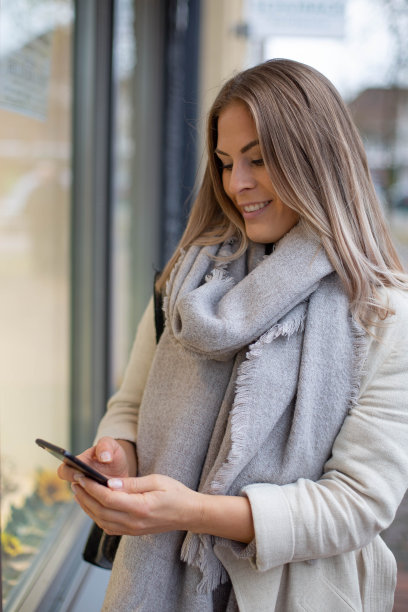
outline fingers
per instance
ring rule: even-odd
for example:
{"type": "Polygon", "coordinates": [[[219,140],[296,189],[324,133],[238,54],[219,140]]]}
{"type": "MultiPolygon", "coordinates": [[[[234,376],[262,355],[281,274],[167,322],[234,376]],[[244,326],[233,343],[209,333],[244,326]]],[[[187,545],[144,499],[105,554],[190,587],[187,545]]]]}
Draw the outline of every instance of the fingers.
{"type": "MultiPolygon", "coordinates": [[[[144,495],[130,495],[127,491],[117,489],[113,490],[97,483],[88,478],[84,477],[80,474],[74,475],[74,483],[73,490],[81,506],[83,502],[87,512],[95,520],[95,516],[106,516],[102,509],[122,514],[122,523],[123,521],[123,516],[133,515],[134,520],[137,518],[143,520],[148,516],[151,509],[151,505],[144,495]]],[[[142,479],[128,478],[112,480],[133,481],[142,479]]]]}
{"type": "Polygon", "coordinates": [[[70,467],[66,464],[62,463],[57,470],[57,473],[60,478],[67,481],[72,482],[74,481],[74,476],[76,472],[76,470],[70,467]]]}
{"type": "Polygon", "coordinates": [[[108,437],[102,437],[97,443],[94,450],[95,456],[99,462],[107,464],[113,461],[114,454],[118,447],[118,443],[114,438],[108,437]]]}
{"type": "Polygon", "coordinates": [[[109,535],[142,535],[145,533],[135,520],[130,518],[128,514],[101,506],[94,498],[90,497],[84,489],[79,485],[72,485],[74,492],[75,500],[86,514],[102,529],[109,535]]]}
{"type": "Polygon", "coordinates": [[[144,520],[146,513],[143,501],[139,504],[126,493],[120,493],[111,491],[106,487],[102,486],[79,474],[76,474],[75,481],[71,486],[75,496],[75,500],[88,515],[106,532],[110,534],[119,535],[127,534],[134,535],[140,535],[144,532],[144,520]]]}
{"type": "MultiPolygon", "coordinates": [[[[74,474],[78,470],[67,462],[66,464],[65,460],[59,467],[57,471],[58,476],[63,479],[72,482],[74,474]]],[[[94,455],[94,446],[86,450],[78,456],[80,460],[94,468],[99,469],[95,466],[94,455]]]]}
{"type": "Polygon", "coordinates": [[[99,501],[90,495],[88,493],[81,484],[72,484],[72,489],[75,496],[75,501],[81,506],[82,510],[96,522],[103,530],[112,535],[123,535],[125,532],[123,524],[124,514],[111,508],[103,506],[99,501]]]}
{"type": "Polygon", "coordinates": [[[121,491],[130,494],[139,494],[154,491],[163,491],[165,488],[167,477],[155,474],[143,477],[113,478],[108,481],[108,487],[114,491],[121,491]]]}
{"type": "Polygon", "coordinates": [[[136,473],[136,458],[134,446],[129,442],[119,441],[110,437],[102,437],[95,446],[93,460],[99,464],[98,469],[103,473],[109,477],[125,477],[129,476],[129,470],[136,473]],[[128,444],[131,450],[125,450],[128,444]]]}
{"type": "Polygon", "coordinates": [[[191,498],[197,494],[181,483],[169,477],[155,474],[139,478],[129,477],[119,478],[115,477],[108,480],[108,487],[99,484],[77,473],[74,477],[75,483],[73,487],[76,500],[90,517],[103,529],[109,533],[137,535],[182,529],[187,525],[188,509],[193,506],[191,498]]]}
{"type": "Polygon", "coordinates": [[[80,499],[84,499],[82,491],[91,499],[95,500],[99,506],[113,510],[124,511],[128,511],[131,504],[128,494],[119,494],[110,490],[106,487],[95,482],[79,473],[75,473],[73,477],[73,487],[74,492],[80,499]]]}
{"type": "MultiPolygon", "coordinates": [[[[121,464],[117,465],[117,456],[115,460],[115,455],[120,447],[118,443],[115,439],[108,437],[103,437],[98,441],[97,445],[86,450],[78,456],[80,459],[95,469],[103,472],[105,467],[108,474],[114,475],[118,472],[121,476],[126,467],[121,464]]],[[[58,476],[63,479],[72,482],[74,478],[74,475],[77,470],[63,463],[62,463],[57,471],[58,476]]]]}

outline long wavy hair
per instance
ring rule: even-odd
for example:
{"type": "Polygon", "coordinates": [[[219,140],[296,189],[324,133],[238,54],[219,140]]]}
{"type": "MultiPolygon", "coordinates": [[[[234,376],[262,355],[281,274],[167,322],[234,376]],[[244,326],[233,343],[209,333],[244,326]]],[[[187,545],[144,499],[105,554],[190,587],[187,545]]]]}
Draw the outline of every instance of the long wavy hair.
{"type": "Polygon", "coordinates": [[[247,106],[255,122],[263,159],[277,195],[285,204],[297,212],[301,218],[318,236],[349,297],[351,311],[356,321],[366,328],[376,320],[385,318],[392,310],[381,300],[380,291],[382,287],[408,288],[408,280],[393,245],[384,215],[373,186],[363,145],[349,112],[337,90],[322,74],[307,65],[286,59],[273,59],[239,73],[222,87],[209,112],[207,127],[207,166],[184,233],[176,250],[157,283],[156,288],[162,290],[181,251],[192,245],[211,245],[237,235],[240,242],[237,257],[248,247],[243,219],[223,190],[220,162],[216,155],[218,116],[230,103],[240,101],[247,106]]]}

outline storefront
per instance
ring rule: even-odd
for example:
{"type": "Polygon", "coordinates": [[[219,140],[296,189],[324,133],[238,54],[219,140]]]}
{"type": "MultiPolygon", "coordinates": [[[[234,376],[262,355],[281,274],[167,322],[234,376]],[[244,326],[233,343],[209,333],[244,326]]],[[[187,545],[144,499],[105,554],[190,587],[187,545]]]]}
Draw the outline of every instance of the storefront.
{"type": "MultiPolygon", "coordinates": [[[[262,1],[244,0],[2,0],[0,11],[0,260],[2,295],[0,302],[1,339],[0,408],[2,595],[4,611],[99,611],[108,574],[79,561],[90,523],[72,502],[70,491],[55,475],[56,461],[33,443],[37,436],[78,452],[90,445],[107,399],[121,381],[138,320],[151,293],[154,270],[162,267],[180,236],[203,164],[201,134],[206,112],[220,84],[235,71],[269,57],[288,57],[313,65],[332,79],[349,104],[365,140],[373,176],[403,259],[408,263],[408,60],[402,40],[408,24],[408,9],[397,2],[363,0],[327,1],[328,12],[319,18],[299,13],[323,3],[262,1]],[[379,40],[386,53],[376,53],[379,40]]],[[[398,560],[402,578],[408,572],[406,507],[403,503],[399,520],[387,536],[398,560]]]]}

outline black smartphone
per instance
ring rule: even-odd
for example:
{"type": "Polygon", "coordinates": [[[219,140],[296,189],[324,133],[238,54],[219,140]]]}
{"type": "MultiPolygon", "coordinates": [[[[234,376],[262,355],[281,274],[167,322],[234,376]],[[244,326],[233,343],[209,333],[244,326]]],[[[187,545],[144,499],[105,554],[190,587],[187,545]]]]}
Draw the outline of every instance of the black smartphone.
{"type": "Polygon", "coordinates": [[[82,461],[77,457],[63,448],[57,446],[41,439],[36,439],[35,441],[37,445],[48,451],[58,459],[62,461],[71,467],[76,469],[88,477],[103,485],[107,486],[108,478],[103,475],[82,461]]]}

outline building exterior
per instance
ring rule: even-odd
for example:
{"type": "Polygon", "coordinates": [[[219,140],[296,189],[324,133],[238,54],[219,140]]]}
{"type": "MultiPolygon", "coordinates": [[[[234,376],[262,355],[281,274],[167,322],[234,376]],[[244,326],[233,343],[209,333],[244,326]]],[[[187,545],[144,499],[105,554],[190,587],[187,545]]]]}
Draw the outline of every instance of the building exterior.
{"type": "MultiPolygon", "coordinates": [[[[55,477],[56,462],[33,443],[37,436],[78,452],[90,445],[107,401],[121,381],[138,320],[152,292],[153,271],[162,267],[179,240],[204,163],[202,134],[206,113],[219,87],[231,74],[260,60],[280,55],[290,42],[294,58],[303,61],[314,43],[334,68],[347,51],[348,29],[364,47],[354,0],[349,0],[347,21],[341,24],[342,35],[303,33],[277,35],[258,34],[250,28],[249,10],[269,9],[273,2],[246,0],[3,0],[0,7],[0,222],[1,333],[0,378],[2,391],[0,408],[1,562],[3,610],[24,612],[99,611],[109,572],[91,567],[80,559],[90,522],[72,502],[70,491],[55,477]]],[[[364,72],[371,75],[350,98],[350,107],[366,144],[371,168],[402,255],[408,259],[408,91],[403,83],[392,87],[368,66],[364,72]]],[[[389,537],[401,565],[401,586],[408,572],[406,553],[407,519],[403,504],[399,521],[389,537]]],[[[276,3],[282,13],[285,3],[276,3]]]]}

